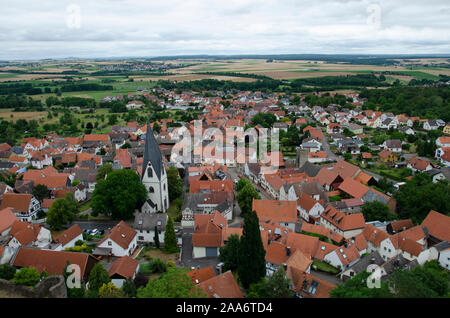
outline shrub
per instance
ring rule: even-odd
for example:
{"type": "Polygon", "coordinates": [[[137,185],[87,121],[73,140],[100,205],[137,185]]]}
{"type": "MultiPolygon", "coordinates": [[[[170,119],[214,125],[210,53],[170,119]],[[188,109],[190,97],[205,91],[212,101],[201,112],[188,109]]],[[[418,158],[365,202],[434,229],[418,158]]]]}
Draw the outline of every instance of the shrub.
{"type": "Polygon", "coordinates": [[[152,273],[162,273],[167,271],[167,265],[162,261],[158,258],[154,259],[149,262],[149,266],[152,273]]]}
{"type": "Polygon", "coordinates": [[[81,246],[85,243],[81,240],[79,240],[75,242],[75,246],[81,246]]]}
{"type": "Polygon", "coordinates": [[[40,276],[36,269],[34,268],[29,268],[25,267],[23,268],[22,268],[14,275],[13,282],[20,285],[31,286],[31,287],[38,283],[40,280],[40,276]]]}
{"type": "Polygon", "coordinates": [[[0,265],[0,278],[2,279],[9,280],[13,279],[16,272],[16,268],[7,264],[3,264],[5,265],[0,265]]]}

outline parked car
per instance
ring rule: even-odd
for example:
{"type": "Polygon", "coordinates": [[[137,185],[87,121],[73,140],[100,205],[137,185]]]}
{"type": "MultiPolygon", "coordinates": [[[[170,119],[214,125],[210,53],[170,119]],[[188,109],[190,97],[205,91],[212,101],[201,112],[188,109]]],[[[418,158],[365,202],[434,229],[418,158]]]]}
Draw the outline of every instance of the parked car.
{"type": "Polygon", "coordinates": [[[94,235],[95,235],[99,234],[99,230],[97,229],[93,229],[95,230],[91,230],[93,231],[89,234],[94,235]]]}

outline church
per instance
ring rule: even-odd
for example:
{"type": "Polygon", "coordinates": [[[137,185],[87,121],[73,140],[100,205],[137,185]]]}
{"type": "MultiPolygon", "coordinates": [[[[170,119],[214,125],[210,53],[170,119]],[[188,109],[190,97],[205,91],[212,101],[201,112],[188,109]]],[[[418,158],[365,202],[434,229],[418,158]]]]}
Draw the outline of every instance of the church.
{"type": "Polygon", "coordinates": [[[143,163],[141,181],[147,191],[147,200],[140,210],[145,213],[166,212],[169,207],[168,187],[167,174],[165,170],[160,150],[150,125],[148,125],[147,128],[143,163]]]}

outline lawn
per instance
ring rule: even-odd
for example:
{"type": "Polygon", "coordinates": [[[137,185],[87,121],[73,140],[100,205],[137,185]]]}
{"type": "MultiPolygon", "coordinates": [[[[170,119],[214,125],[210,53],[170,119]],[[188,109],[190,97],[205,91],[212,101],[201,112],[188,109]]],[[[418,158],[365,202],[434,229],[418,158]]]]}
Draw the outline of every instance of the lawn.
{"type": "Polygon", "coordinates": [[[174,253],[168,254],[163,251],[160,249],[154,248],[144,247],[142,251],[140,253],[138,257],[138,259],[144,259],[149,260],[154,258],[158,258],[162,260],[164,262],[173,261],[171,262],[176,262],[177,260],[177,254],[179,253],[174,253]]]}
{"type": "Polygon", "coordinates": [[[316,266],[317,270],[320,271],[326,272],[334,275],[339,273],[340,271],[336,268],[329,264],[325,262],[319,261],[314,261],[312,265],[315,266],[316,266]]]}

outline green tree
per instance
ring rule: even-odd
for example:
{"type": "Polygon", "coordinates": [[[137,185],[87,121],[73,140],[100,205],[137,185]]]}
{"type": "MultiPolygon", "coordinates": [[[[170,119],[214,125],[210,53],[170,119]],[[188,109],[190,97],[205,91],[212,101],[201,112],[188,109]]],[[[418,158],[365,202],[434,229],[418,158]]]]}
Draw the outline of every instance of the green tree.
{"type": "Polygon", "coordinates": [[[98,291],[99,297],[100,298],[123,298],[124,296],[121,290],[117,287],[111,282],[107,282],[109,283],[103,284],[99,289],[99,293],[98,291]]]}
{"type": "Polygon", "coordinates": [[[4,265],[0,265],[0,279],[10,280],[13,279],[16,272],[16,268],[7,264],[2,264],[4,265]]]}
{"type": "Polygon", "coordinates": [[[254,198],[255,199],[261,199],[261,198],[259,194],[254,187],[250,184],[246,184],[239,192],[237,195],[237,200],[239,205],[241,209],[241,213],[244,215],[251,211],[254,198]]]}
{"type": "Polygon", "coordinates": [[[247,296],[247,298],[291,298],[295,295],[289,286],[289,279],[286,278],[286,273],[283,268],[280,268],[273,276],[268,279],[266,278],[261,279],[259,282],[250,286],[247,296]]]}
{"type": "Polygon", "coordinates": [[[450,184],[445,180],[434,183],[429,175],[425,173],[417,173],[411,181],[407,181],[399,190],[394,193],[394,197],[397,202],[396,211],[400,218],[411,218],[416,225],[422,222],[431,210],[434,210],[443,213],[448,213],[450,210],[450,184]]]}
{"type": "Polygon", "coordinates": [[[235,187],[236,192],[240,192],[246,185],[250,185],[251,186],[250,180],[249,182],[248,180],[244,178],[240,178],[236,186],[235,187]]]}
{"type": "Polygon", "coordinates": [[[89,290],[93,291],[98,292],[100,288],[101,287],[105,284],[109,283],[111,280],[108,273],[100,262],[99,262],[94,265],[94,266],[91,271],[88,280],[89,286],[89,290]]]}
{"type": "Polygon", "coordinates": [[[178,252],[177,240],[176,235],[174,229],[174,224],[172,219],[169,215],[165,230],[164,237],[164,246],[163,250],[167,253],[174,253],[178,252]]]}
{"type": "Polygon", "coordinates": [[[49,196],[50,192],[47,186],[40,184],[39,184],[35,186],[32,191],[32,195],[38,199],[41,203],[45,198],[49,198],[49,196]]]}
{"type": "Polygon", "coordinates": [[[395,271],[389,279],[389,283],[393,290],[395,297],[404,298],[434,298],[447,296],[449,289],[449,275],[447,271],[441,269],[437,263],[438,262],[428,262],[421,266],[417,266],[410,270],[405,270],[399,269],[395,271]]]}
{"type": "Polygon", "coordinates": [[[135,298],[137,295],[137,290],[135,285],[133,281],[131,280],[126,280],[123,284],[121,289],[124,294],[130,298],[135,298]]]}
{"type": "Polygon", "coordinates": [[[180,177],[177,168],[173,167],[170,167],[166,172],[167,172],[167,176],[168,188],[169,199],[171,202],[177,198],[181,196],[183,189],[183,181],[180,177]]]}
{"type": "Polygon", "coordinates": [[[46,222],[52,229],[60,229],[64,225],[68,224],[74,219],[75,215],[73,214],[74,208],[70,206],[69,202],[64,198],[59,198],[54,201],[51,206],[47,213],[46,222]]]}
{"type": "Polygon", "coordinates": [[[38,272],[35,268],[31,268],[23,267],[17,272],[16,272],[12,281],[17,284],[22,285],[33,287],[35,285],[40,281],[40,276],[38,272]]]}
{"type": "Polygon", "coordinates": [[[94,217],[100,213],[105,215],[110,216],[114,219],[127,220],[133,217],[135,209],[142,205],[145,201],[147,197],[147,193],[144,186],[141,184],[139,176],[133,171],[129,169],[123,169],[110,172],[105,180],[99,180],[93,193],[92,202],[91,206],[93,210],[94,217]]]}
{"type": "Polygon", "coordinates": [[[156,248],[160,249],[158,248],[160,248],[159,233],[157,226],[155,226],[154,231],[155,232],[154,235],[154,241],[156,248]]]}
{"type": "Polygon", "coordinates": [[[171,267],[166,272],[158,278],[150,280],[145,287],[140,287],[137,292],[137,297],[140,298],[201,298],[206,296],[200,288],[192,283],[191,278],[187,275],[188,269],[171,267]]]}
{"type": "Polygon", "coordinates": [[[237,234],[230,235],[226,244],[222,247],[220,247],[219,254],[219,260],[224,263],[222,269],[224,273],[229,270],[234,271],[238,268],[240,239],[237,234]]]}
{"type": "Polygon", "coordinates": [[[371,202],[365,202],[362,208],[362,212],[366,221],[386,221],[393,220],[395,219],[395,215],[390,212],[389,208],[385,203],[378,201],[373,201],[371,202]]]}
{"type": "Polygon", "coordinates": [[[387,283],[383,281],[380,282],[380,288],[372,288],[368,287],[367,280],[371,274],[366,271],[362,271],[350,279],[349,279],[343,284],[338,284],[330,293],[330,298],[391,298],[392,294],[390,293],[389,288],[387,283]]]}
{"type": "Polygon", "coordinates": [[[258,217],[255,211],[246,212],[244,219],[243,232],[240,242],[239,249],[239,254],[238,271],[239,279],[246,290],[251,284],[259,282],[261,278],[265,277],[266,271],[265,255],[266,253],[264,249],[261,237],[258,217]]]}
{"type": "Polygon", "coordinates": [[[108,163],[107,163],[98,168],[97,177],[96,175],[96,179],[97,183],[99,180],[105,179],[106,175],[110,172],[113,171],[112,166],[112,164],[108,163]]]}

